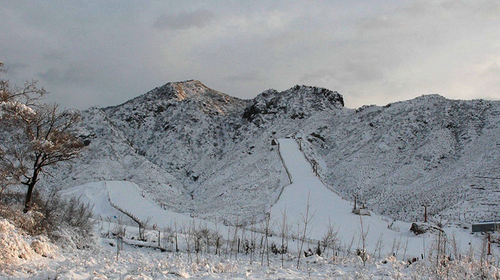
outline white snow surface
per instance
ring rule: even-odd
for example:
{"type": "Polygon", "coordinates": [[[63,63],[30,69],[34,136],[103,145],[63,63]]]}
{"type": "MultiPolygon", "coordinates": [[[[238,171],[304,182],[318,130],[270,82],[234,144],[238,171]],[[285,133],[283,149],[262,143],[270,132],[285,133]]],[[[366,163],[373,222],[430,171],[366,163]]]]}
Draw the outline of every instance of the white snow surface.
{"type": "MultiPolygon", "coordinates": [[[[286,210],[289,221],[300,224],[300,227],[304,227],[304,220],[306,216],[306,208],[309,203],[309,216],[311,221],[307,230],[307,234],[312,239],[321,240],[330,224],[339,231],[343,248],[347,248],[350,242],[354,241],[354,248],[361,248],[361,232],[366,233],[366,249],[370,252],[374,252],[379,237],[385,248],[383,252],[388,253],[391,249],[391,243],[398,242],[407,243],[407,256],[417,256],[424,254],[425,242],[425,237],[429,238],[429,233],[421,236],[416,236],[409,231],[411,224],[403,222],[395,222],[385,217],[380,216],[372,212],[370,216],[360,216],[352,213],[353,205],[325,186],[314,173],[310,164],[301,152],[297,143],[294,139],[279,139],[280,151],[287,167],[292,177],[293,183],[285,187],[278,201],[271,209],[271,216],[278,220],[286,210]],[[387,227],[392,223],[391,230],[387,227]],[[360,219],[362,219],[363,227],[362,229],[360,219]]],[[[443,228],[449,237],[454,235],[461,240],[464,250],[471,244],[479,245],[480,240],[470,235],[469,231],[455,227],[443,228]]]]}
{"type": "Polygon", "coordinates": [[[119,218],[124,220],[125,224],[138,226],[124,213],[130,214],[142,221],[150,220],[149,227],[154,225],[159,229],[172,226],[177,222],[179,225],[188,224],[194,220],[191,217],[168,210],[163,209],[159,206],[143,196],[143,191],[135,183],[127,181],[103,181],[90,183],[72,188],[64,191],[62,195],[80,197],[81,201],[85,203],[90,203],[95,206],[93,209],[95,217],[100,217],[105,220],[109,220],[117,223],[119,218]],[[112,204],[118,207],[117,210],[112,204]],[[122,209],[125,213],[121,212],[122,209]]]}
{"type": "Polygon", "coordinates": [[[149,220],[150,224],[149,227],[153,226],[159,229],[170,226],[173,227],[175,223],[188,225],[194,218],[168,210],[164,209],[142,196],[140,188],[136,184],[129,182],[109,181],[107,182],[100,182],[107,188],[109,195],[109,200],[115,205],[126,212],[131,214],[143,221],[149,220]]]}

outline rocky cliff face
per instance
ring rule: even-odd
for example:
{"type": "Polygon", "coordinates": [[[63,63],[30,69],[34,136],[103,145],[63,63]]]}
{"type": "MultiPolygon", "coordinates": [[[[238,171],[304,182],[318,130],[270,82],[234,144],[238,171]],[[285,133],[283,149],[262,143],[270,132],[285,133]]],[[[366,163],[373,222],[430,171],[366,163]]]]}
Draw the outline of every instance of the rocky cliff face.
{"type": "Polygon", "coordinates": [[[356,196],[371,209],[394,218],[412,221],[422,218],[422,204],[428,205],[430,214],[436,219],[448,219],[455,222],[485,219],[498,219],[499,181],[485,177],[500,177],[500,102],[479,100],[467,101],[450,100],[434,95],[421,97],[384,106],[364,106],[355,110],[345,108],[341,94],[323,88],[296,86],[282,92],[267,90],[251,100],[241,100],[208,88],[198,81],[169,83],[118,106],[103,108],[93,108],[83,112],[80,133],[90,141],[88,148],[70,170],[51,179],[68,187],[96,180],[130,180],[139,184],[150,198],[177,211],[188,212],[207,218],[217,218],[235,222],[258,220],[275,201],[281,189],[289,183],[271,139],[291,136],[301,137],[307,157],[319,163],[319,175],[332,188],[351,200],[356,196]]]}

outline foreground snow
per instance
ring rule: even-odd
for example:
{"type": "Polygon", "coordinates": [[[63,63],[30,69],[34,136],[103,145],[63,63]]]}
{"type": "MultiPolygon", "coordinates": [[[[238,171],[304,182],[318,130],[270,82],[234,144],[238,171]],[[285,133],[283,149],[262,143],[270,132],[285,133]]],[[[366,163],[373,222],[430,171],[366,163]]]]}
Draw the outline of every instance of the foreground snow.
{"type": "MultiPolygon", "coordinates": [[[[400,256],[395,257],[384,254],[380,257],[372,254],[364,265],[359,257],[352,253],[343,252],[334,258],[332,254],[303,258],[300,266],[297,270],[297,254],[293,251],[284,255],[284,265],[281,264],[281,255],[269,253],[269,263],[261,248],[257,248],[253,255],[231,250],[227,242],[223,244],[218,255],[212,246],[208,253],[202,249],[197,255],[192,249],[188,252],[185,244],[180,246],[179,253],[172,249],[171,238],[164,241],[162,247],[166,250],[159,250],[156,242],[157,230],[147,230],[144,241],[138,241],[138,229],[129,221],[130,225],[120,225],[120,213],[109,204],[110,200],[130,211],[137,209],[136,215],[152,214],[156,206],[142,196],[135,185],[125,182],[101,182],[87,185],[68,193],[81,194],[81,199],[95,202],[95,212],[102,216],[95,225],[96,245],[91,249],[86,250],[64,249],[50,249],[51,254],[31,252],[25,248],[37,238],[25,236],[16,231],[6,220],[2,222],[3,230],[0,234],[0,243],[17,252],[27,252],[31,255],[22,255],[18,259],[0,263],[0,278],[63,279],[170,279],[185,278],[208,279],[434,279],[446,276],[450,279],[492,279],[500,277],[496,258],[499,254],[497,247],[493,247],[493,256],[484,256],[484,247],[472,245],[465,251],[457,248],[458,252],[452,252],[450,244],[444,256],[437,257],[432,245],[436,241],[435,237],[429,236],[426,258],[410,264],[400,256]],[[116,251],[120,243],[115,234],[121,229],[125,229],[123,249],[116,251]],[[113,200],[121,186],[121,199],[113,200]]],[[[171,219],[195,220],[187,216],[173,213],[159,209],[163,215],[158,214],[156,222],[167,222],[171,219]]],[[[194,242],[189,232],[179,233],[179,242],[194,242]]],[[[245,237],[245,233],[240,230],[241,237],[245,237]]],[[[166,237],[162,231],[162,240],[166,237]]],[[[235,230],[227,226],[225,229],[235,230]]]]}
{"type": "Polygon", "coordinates": [[[300,269],[295,269],[296,261],[294,256],[287,255],[282,268],[279,256],[271,254],[269,266],[258,257],[252,261],[248,255],[242,254],[229,256],[223,253],[219,255],[201,253],[197,258],[194,254],[167,252],[146,248],[137,248],[126,245],[117,257],[115,240],[101,237],[93,250],[65,250],[50,258],[34,258],[28,261],[20,261],[14,264],[0,264],[0,278],[11,279],[22,279],[26,278],[37,279],[172,279],[185,278],[216,279],[436,279],[445,276],[449,279],[494,279],[500,275],[495,258],[491,257],[483,260],[468,260],[469,255],[464,255],[463,260],[447,261],[445,265],[436,267],[433,260],[425,261],[409,264],[391,257],[368,261],[365,266],[360,259],[354,256],[334,259],[325,257],[313,256],[304,259],[300,269]]]}

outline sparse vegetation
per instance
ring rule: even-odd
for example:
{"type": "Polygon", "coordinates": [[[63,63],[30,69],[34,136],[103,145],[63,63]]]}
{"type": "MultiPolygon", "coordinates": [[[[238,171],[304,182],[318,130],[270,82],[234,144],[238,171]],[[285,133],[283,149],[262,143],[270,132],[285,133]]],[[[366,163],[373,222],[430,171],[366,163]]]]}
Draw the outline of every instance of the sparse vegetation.
{"type": "Polygon", "coordinates": [[[35,192],[34,195],[32,211],[27,215],[23,214],[22,193],[8,193],[0,200],[0,217],[4,218],[12,223],[15,227],[32,236],[44,235],[64,246],[69,246],[80,249],[92,246],[93,242],[93,227],[94,223],[93,218],[92,205],[83,203],[79,198],[72,198],[68,200],[61,197],[57,191],[53,191],[45,199],[35,192]]]}

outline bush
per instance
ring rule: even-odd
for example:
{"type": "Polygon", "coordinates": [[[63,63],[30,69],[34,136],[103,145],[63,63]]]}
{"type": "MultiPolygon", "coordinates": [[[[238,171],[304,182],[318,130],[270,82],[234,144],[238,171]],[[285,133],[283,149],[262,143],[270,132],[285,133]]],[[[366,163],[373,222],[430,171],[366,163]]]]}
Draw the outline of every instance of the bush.
{"type": "Polygon", "coordinates": [[[6,219],[0,218],[0,272],[10,271],[6,268],[10,265],[18,263],[21,260],[30,260],[42,257],[54,258],[57,254],[57,247],[51,243],[47,238],[42,236],[32,237],[23,232],[19,231],[13,224],[6,219]]]}
{"type": "Polygon", "coordinates": [[[29,243],[24,239],[22,235],[17,232],[15,226],[5,219],[0,219],[0,264],[9,264],[14,262],[20,259],[24,259],[29,260],[33,254],[29,243]]]}
{"type": "Polygon", "coordinates": [[[72,197],[69,201],[62,199],[57,190],[55,190],[49,193],[48,198],[44,201],[40,210],[44,217],[44,224],[49,236],[54,240],[59,242],[64,246],[75,247],[79,249],[85,248],[92,245],[92,230],[94,223],[93,218],[93,206],[88,203],[86,204],[82,202],[80,198],[72,197]]]}
{"type": "Polygon", "coordinates": [[[94,223],[92,217],[93,206],[84,203],[78,198],[72,198],[68,201],[62,198],[56,189],[48,194],[46,199],[42,199],[39,194],[34,195],[33,204],[31,211],[25,214],[23,213],[22,194],[13,194],[5,195],[0,203],[0,216],[12,222],[16,227],[21,229],[28,234],[33,236],[40,235],[46,235],[53,240],[59,242],[64,245],[81,249],[90,246],[93,242],[92,229],[94,223]]]}
{"type": "Polygon", "coordinates": [[[27,234],[34,236],[47,233],[44,224],[44,219],[43,214],[35,209],[25,214],[22,211],[23,207],[22,200],[22,194],[18,193],[11,193],[4,196],[0,205],[0,216],[6,219],[12,223],[16,228],[20,229],[27,234]]]}

